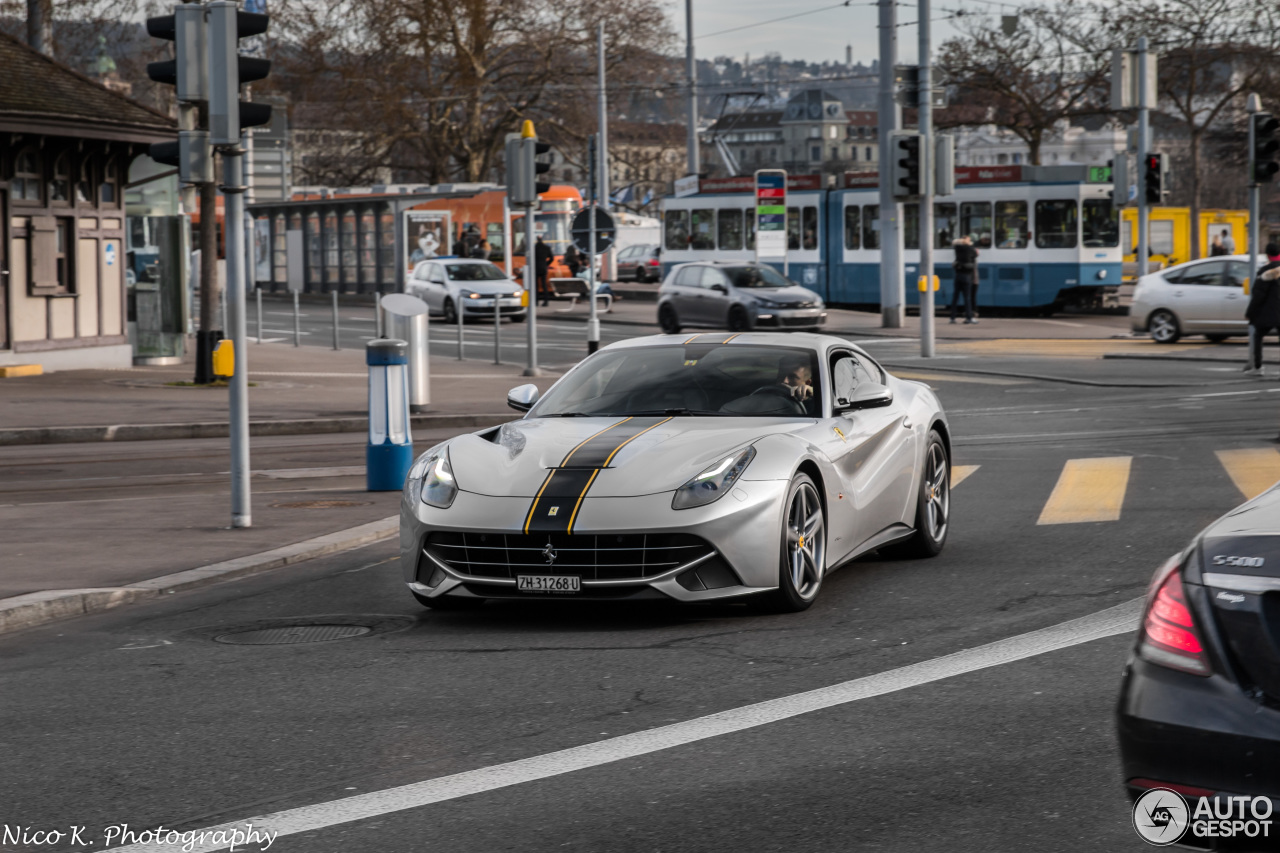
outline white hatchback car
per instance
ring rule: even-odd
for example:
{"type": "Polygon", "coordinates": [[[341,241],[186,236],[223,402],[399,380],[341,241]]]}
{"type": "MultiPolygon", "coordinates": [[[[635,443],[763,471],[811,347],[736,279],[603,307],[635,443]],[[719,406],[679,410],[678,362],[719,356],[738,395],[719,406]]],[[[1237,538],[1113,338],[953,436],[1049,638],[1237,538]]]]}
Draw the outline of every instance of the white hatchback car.
{"type": "MultiPolygon", "coordinates": [[[[1249,259],[1247,254],[1209,258],[1185,263],[1144,276],[1137,281],[1130,310],[1131,326],[1135,332],[1148,332],[1156,343],[1174,343],[1185,335],[1202,334],[1211,340],[1218,341],[1234,335],[1247,335],[1248,328],[1245,312],[1249,301],[1245,287],[1249,274],[1249,259]]],[[[1264,258],[1259,258],[1259,269],[1268,262],[1264,258]]]]}
{"type": "Polygon", "coordinates": [[[446,257],[421,261],[415,266],[407,288],[408,292],[423,299],[433,315],[443,315],[445,323],[456,324],[458,317],[458,305],[462,306],[463,319],[492,319],[494,315],[494,299],[498,299],[500,316],[509,318],[514,322],[524,322],[528,310],[522,303],[523,287],[510,279],[500,268],[487,260],[446,257]]]}

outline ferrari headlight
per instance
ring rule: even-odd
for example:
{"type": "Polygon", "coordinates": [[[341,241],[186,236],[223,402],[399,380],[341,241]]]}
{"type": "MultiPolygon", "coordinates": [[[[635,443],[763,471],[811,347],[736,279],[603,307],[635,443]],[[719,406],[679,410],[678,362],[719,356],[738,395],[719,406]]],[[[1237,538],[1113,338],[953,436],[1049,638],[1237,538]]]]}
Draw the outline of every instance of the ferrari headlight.
{"type": "Polygon", "coordinates": [[[756,454],[756,450],[751,446],[721,459],[681,486],[675,493],[671,507],[677,510],[705,505],[715,501],[725,494],[740,477],[756,454]]]}
{"type": "Polygon", "coordinates": [[[457,487],[449,462],[447,451],[443,450],[436,452],[429,452],[416,461],[409,473],[407,480],[411,497],[417,494],[423,503],[442,508],[449,508],[457,493],[457,487]]]}

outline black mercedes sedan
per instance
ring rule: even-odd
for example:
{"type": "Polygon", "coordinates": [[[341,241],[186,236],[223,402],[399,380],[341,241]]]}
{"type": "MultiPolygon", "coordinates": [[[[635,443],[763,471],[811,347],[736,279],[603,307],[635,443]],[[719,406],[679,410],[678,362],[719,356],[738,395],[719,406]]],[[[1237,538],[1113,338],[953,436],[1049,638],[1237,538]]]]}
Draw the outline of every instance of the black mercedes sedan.
{"type": "Polygon", "coordinates": [[[1117,715],[1124,783],[1135,806],[1134,822],[1140,832],[1179,813],[1163,807],[1170,802],[1183,802],[1179,844],[1198,849],[1275,849],[1280,836],[1280,487],[1274,487],[1209,525],[1185,550],[1168,560],[1153,577],[1134,649],[1125,669],[1117,715]],[[1155,790],[1163,790],[1160,810],[1143,808],[1156,800],[1155,790]]]}

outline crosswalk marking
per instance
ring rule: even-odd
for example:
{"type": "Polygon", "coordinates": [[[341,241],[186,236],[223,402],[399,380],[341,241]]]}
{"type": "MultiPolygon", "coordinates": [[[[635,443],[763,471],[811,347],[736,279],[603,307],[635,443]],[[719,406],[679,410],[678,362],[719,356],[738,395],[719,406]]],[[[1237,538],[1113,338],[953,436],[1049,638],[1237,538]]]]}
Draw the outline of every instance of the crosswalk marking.
{"type": "Polygon", "coordinates": [[[1250,448],[1242,449],[1216,451],[1216,455],[1234,483],[1246,499],[1252,499],[1280,480],[1280,451],[1275,448],[1250,448]]]}
{"type": "Polygon", "coordinates": [[[1107,457],[1108,458],[1072,459],[1067,461],[1055,487],[1036,524],[1041,525],[1119,520],[1130,473],[1132,457],[1107,457]]]}
{"type": "Polygon", "coordinates": [[[950,483],[950,487],[954,488],[979,469],[980,465],[956,465],[952,467],[950,483]]]}

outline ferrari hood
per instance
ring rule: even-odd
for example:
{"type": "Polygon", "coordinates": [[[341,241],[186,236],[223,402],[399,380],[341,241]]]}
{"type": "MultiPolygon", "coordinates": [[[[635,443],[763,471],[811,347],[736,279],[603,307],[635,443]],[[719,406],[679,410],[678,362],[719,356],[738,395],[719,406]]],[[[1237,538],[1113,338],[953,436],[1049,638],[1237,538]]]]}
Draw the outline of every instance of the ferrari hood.
{"type": "Polygon", "coordinates": [[[770,434],[794,432],[811,425],[811,421],[763,418],[658,417],[538,418],[513,421],[483,433],[461,436],[448,442],[450,463],[460,490],[497,497],[536,497],[552,468],[600,469],[591,486],[591,497],[627,497],[672,491],[728,453],[770,434]]]}

